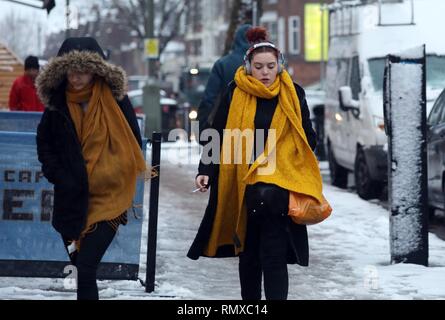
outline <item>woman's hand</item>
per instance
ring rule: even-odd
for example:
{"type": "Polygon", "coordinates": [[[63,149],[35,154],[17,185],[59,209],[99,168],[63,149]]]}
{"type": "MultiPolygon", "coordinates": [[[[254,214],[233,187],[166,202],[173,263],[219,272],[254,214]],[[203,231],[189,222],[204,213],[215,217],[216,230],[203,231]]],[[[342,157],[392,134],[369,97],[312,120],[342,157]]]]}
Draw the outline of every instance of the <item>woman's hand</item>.
{"type": "Polygon", "coordinates": [[[196,178],[195,182],[196,186],[199,190],[201,192],[206,192],[208,189],[209,176],[205,175],[198,175],[196,178]]]}

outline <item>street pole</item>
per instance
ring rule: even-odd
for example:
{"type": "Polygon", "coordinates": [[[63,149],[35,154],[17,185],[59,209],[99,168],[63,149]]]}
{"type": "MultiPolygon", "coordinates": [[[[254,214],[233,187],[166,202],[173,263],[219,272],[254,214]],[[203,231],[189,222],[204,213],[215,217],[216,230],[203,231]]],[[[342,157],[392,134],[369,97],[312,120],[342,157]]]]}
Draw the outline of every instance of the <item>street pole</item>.
{"type": "MultiPolygon", "coordinates": [[[[152,0],[147,0],[147,6],[148,12],[147,19],[145,22],[145,26],[146,34],[147,38],[154,38],[154,1],[152,0]]],[[[156,60],[154,59],[148,59],[148,76],[153,79],[156,78],[155,71],[155,66],[156,60]]]]}
{"type": "Polygon", "coordinates": [[[146,276],[145,287],[145,291],[149,293],[153,292],[155,288],[156,253],[157,241],[158,208],[159,198],[160,167],[161,145],[161,133],[153,133],[152,140],[152,167],[156,172],[157,174],[151,178],[150,197],[149,211],[147,245],[146,276]]]}
{"type": "MultiPolygon", "coordinates": [[[[150,137],[153,132],[162,132],[161,123],[160,94],[159,87],[157,80],[156,62],[159,57],[147,57],[148,82],[143,88],[143,110],[146,116],[145,136],[150,137]]],[[[146,38],[150,39],[154,38],[154,0],[145,0],[148,12],[145,24],[146,38]]]]}
{"type": "Polygon", "coordinates": [[[65,38],[69,38],[70,36],[70,7],[69,9],[70,1],[68,0],[66,0],[66,27],[65,38]]]}
{"type": "Polygon", "coordinates": [[[37,26],[38,34],[38,56],[41,56],[42,55],[42,51],[41,47],[42,49],[41,42],[42,42],[41,35],[42,27],[41,29],[41,24],[39,21],[37,26]]]}
{"type": "Polygon", "coordinates": [[[257,0],[252,0],[252,24],[254,27],[257,26],[258,22],[258,15],[257,0]]]}
{"type": "Polygon", "coordinates": [[[321,87],[324,91],[325,70],[325,62],[324,58],[325,54],[325,46],[324,48],[325,41],[325,37],[329,35],[325,35],[325,24],[324,17],[326,8],[325,7],[324,1],[323,0],[320,7],[321,11],[321,49],[320,70],[320,81],[321,87]]]}

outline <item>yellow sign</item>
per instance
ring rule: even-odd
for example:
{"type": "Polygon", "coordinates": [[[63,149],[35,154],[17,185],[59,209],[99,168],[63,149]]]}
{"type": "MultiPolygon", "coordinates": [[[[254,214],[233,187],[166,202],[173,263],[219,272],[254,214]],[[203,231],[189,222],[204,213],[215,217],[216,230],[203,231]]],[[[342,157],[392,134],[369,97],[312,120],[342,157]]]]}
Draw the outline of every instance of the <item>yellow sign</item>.
{"type": "Polygon", "coordinates": [[[144,40],[144,54],[145,58],[152,59],[157,59],[159,56],[159,39],[155,38],[149,38],[144,40]]]}
{"type": "Polygon", "coordinates": [[[325,62],[328,56],[328,42],[329,36],[328,32],[329,28],[328,23],[328,10],[321,10],[321,5],[316,3],[305,4],[305,18],[304,25],[305,47],[305,61],[321,61],[322,57],[325,62]]]}

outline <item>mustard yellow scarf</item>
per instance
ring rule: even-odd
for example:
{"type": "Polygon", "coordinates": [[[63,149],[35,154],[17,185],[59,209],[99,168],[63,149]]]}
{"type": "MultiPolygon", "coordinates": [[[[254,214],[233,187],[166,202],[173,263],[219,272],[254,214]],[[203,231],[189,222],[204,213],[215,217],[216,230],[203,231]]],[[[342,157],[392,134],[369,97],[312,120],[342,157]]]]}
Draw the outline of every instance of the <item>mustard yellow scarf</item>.
{"type": "Polygon", "coordinates": [[[80,142],[87,169],[89,188],[89,206],[86,226],[82,233],[81,238],[96,223],[102,221],[110,221],[117,218],[126,210],[131,207],[136,188],[136,179],[138,174],[146,171],[146,164],[140,148],[129,126],[108,85],[101,79],[96,79],[93,84],[80,91],[75,91],[69,86],[66,91],[67,102],[70,114],[75,126],[76,132],[80,142]],[[86,111],[79,105],[88,102],[86,111]]]}
{"type": "Polygon", "coordinates": [[[271,86],[267,87],[258,80],[244,72],[244,67],[240,67],[236,72],[235,79],[237,86],[234,91],[229,110],[228,120],[224,132],[219,172],[217,206],[215,218],[210,238],[205,252],[206,256],[214,256],[218,248],[223,245],[235,245],[239,240],[240,246],[235,247],[235,254],[243,251],[247,219],[244,198],[245,185],[262,182],[275,184],[285,189],[309,195],[322,202],[322,182],[317,160],[308,143],[302,124],[302,118],[299,100],[292,79],[286,71],[282,72],[271,86]],[[257,97],[269,99],[279,95],[277,109],[273,116],[264,152],[249,166],[249,162],[252,154],[254,121],[257,105],[257,97]]]}

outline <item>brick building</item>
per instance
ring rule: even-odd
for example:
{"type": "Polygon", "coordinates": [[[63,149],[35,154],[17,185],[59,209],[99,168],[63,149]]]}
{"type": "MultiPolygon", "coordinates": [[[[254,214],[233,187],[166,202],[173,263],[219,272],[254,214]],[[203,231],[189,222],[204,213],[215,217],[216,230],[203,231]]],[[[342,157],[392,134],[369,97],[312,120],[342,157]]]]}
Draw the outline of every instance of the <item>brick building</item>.
{"type": "Polygon", "coordinates": [[[288,65],[288,69],[294,80],[304,86],[310,85],[319,82],[323,68],[322,54],[326,59],[327,55],[328,23],[326,10],[325,13],[326,17],[324,21],[321,19],[322,15],[321,7],[325,4],[333,3],[332,0],[263,0],[263,14],[259,23],[268,29],[271,41],[278,45],[278,46],[284,54],[288,65]]]}
{"type": "MultiPolygon", "coordinates": [[[[304,86],[319,82],[323,68],[322,55],[327,58],[328,20],[321,20],[322,14],[320,8],[326,4],[332,3],[334,0],[263,0],[263,12],[259,24],[265,26],[268,30],[271,39],[284,53],[288,66],[288,70],[296,81],[304,86]],[[325,46],[321,45],[324,38],[325,46]]],[[[184,41],[185,45],[186,67],[211,66],[222,54],[230,16],[231,1],[193,0],[189,8],[185,23],[184,41]]],[[[324,11],[327,19],[327,11],[324,11]]]]}

